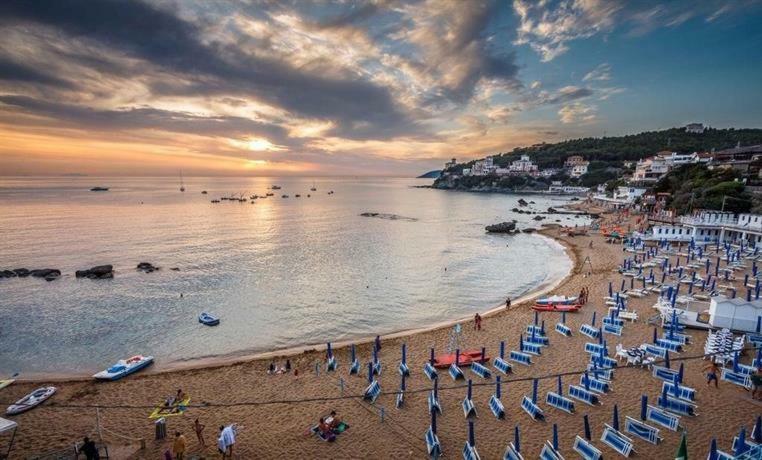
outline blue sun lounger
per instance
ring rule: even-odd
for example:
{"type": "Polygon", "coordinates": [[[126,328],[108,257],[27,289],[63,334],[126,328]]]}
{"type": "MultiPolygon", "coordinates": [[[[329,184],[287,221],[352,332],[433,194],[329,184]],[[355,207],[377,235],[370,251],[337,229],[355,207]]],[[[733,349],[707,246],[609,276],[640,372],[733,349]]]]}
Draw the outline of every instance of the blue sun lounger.
{"type": "Polygon", "coordinates": [[[696,416],[695,405],[689,402],[674,398],[664,393],[662,393],[657,399],[658,405],[667,411],[681,415],[696,416]]]}
{"type": "Polygon", "coordinates": [[[381,393],[381,388],[379,382],[375,380],[369,384],[366,388],[363,393],[363,399],[367,400],[373,403],[381,393]]]}
{"type": "Polygon", "coordinates": [[[485,379],[491,378],[491,373],[489,369],[485,366],[475,361],[473,361],[470,368],[473,373],[485,379]]]}
{"type": "Polygon", "coordinates": [[[573,450],[579,454],[583,460],[602,460],[602,452],[598,449],[591,443],[585,439],[577,435],[573,446],[573,450]]]}
{"type": "Polygon", "coordinates": [[[424,366],[424,374],[432,381],[438,378],[438,374],[436,370],[433,365],[429,362],[426,362],[424,366]]]}
{"type": "Polygon", "coordinates": [[[535,355],[541,355],[542,345],[537,344],[524,341],[522,345],[523,352],[535,355]]]}
{"type": "Polygon", "coordinates": [[[596,339],[597,339],[600,334],[600,330],[597,328],[591,325],[587,324],[583,324],[580,328],[580,333],[581,333],[591,338],[596,339]]]}
{"type": "Polygon", "coordinates": [[[469,378],[467,385],[467,393],[466,397],[462,402],[462,407],[464,414],[465,418],[476,417],[477,415],[476,410],[472,398],[472,382],[469,378]]]}
{"type": "Polygon", "coordinates": [[[350,375],[359,374],[360,367],[360,363],[356,356],[356,351],[355,346],[356,345],[352,344],[351,349],[351,364],[349,369],[349,373],[350,375]]]}
{"type": "Polygon", "coordinates": [[[465,377],[461,369],[454,363],[448,368],[448,372],[452,379],[455,380],[465,379],[465,377]]]}
{"type": "Polygon", "coordinates": [[[425,441],[427,446],[427,450],[428,454],[431,459],[435,459],[439,458],[442,454],[441,444],[437,435],[436,413],[431,413],[431,423],[429,428],[425,434],[425,441]]]}
{"type": "Polygon", "coordinates": [[[621,336],[623,328],[624,327],[611,324],[603,324],[602,327],[602,332],[608,334],[614,335],[617,336],[621,336]]]}
{"type": "Polygon", "coordinates": [[[584,386],[587,384],[590,390],[594,391],[598,393],[608,393],[611,389],[610,384],[605,381],[596,379],[592,377],[587,374],[582,374],[580,377],[580,385],[584,386]]]}
{"type": "Polygon", "coordinates": [[[560,455],[560,454],[552,445],[549,441],[546,441],[540,453],[539,458],[541,460],[564,460],[564,457],[560,455]]]}
{"type": "Polygon", "coordinates": [[[512,372],[512,368],[511,364],[507,362],[504,358],[505,348],[505,342],[501,340],[499,350],[499,356],[493,359],[493,365],[496,369],[504,374],[508,374],[508,373],[512,372]]]}
{"type": "Polygon", "coordinates": [[[587,342],[584,346],[585,352],[586,352],[593,355],[600,355],[603,350],[604,352],[605,348],[603,344],[587,342]]]}
{"type": "Polygon", "coordinates": [[[657,445],[663,440],[659,435],[659,429],[646,424],[643,422],[632,418],[628,416],[625,416],[625,432],[634,436],[636,436],[652,444],[657,445]]]}
{"type": "Polygon", "coordinates": [[[500,399],[501,397],[501,380],[500,376],[496,376],[495,383],[495,392],[490,398],[489,403],[489,407],[494,416],[498,419],[503,419],[505,416],[505,412],[504,407],[500,399]]]}
{"type": "Polygon", "coordinates": [[[406,361],[406,344],[402,344],[401,359],[401,360],[400,364],[398,368],[398,373],[399,371],[400,375],[408,376],[410,375],[410,371],[406,361]]]}
{"type": "Polygon", "coordinates": [[[569,385],[569,396],[574,399],[578,400],[592,406],[597,405],[600,403],[598,395],[588,390],[583,387],[574,385],[569,385]]]}
{"type": "Polygon", "coordinates": [[[555,392],[548,392],[546,398],[546,403],[551,406],[570,414],[574,413],[575,410],[573,401],[555,392]]]}
{"type": "Polygon", "coordinates": [[[680,416],[668,412],[654,406],[648,405],[646,415],[646,419],[670,430],[677,431],[679,427],[680,416]]]}
{"type": "Polygon", "coordinates": [[[743,387],[751,390],[751,380],[750,376],[739,372],[734,372],[729,368],[723,368],[721,376],[721,380],[729,382],[743,387]]]}
{"type": "Polygon", "coordinates": [[[512,443],[509,443],[503,456],[503,460],[524,460],[524,459],[520,452],[516,450],[512,443]]]}
{"type": "Polygon", "coordinates": [[[468,438],[462,450],[462,455],[464,460],[480,460],[480,456],[476,448],[474,429],[474,425],[473,421],[468,421],[468,438]]]}
{"type": "Polygon", "coordinates": [[[532,397],[524,396],[522,400],[521,406],[524,411],[529,414],[532,419],[538,421],[543,421],[545,418],[544,413],[536,403],[537,399],[538,384],[538,380],[534,378],[533,382],[532,393],[532,397]]]}
{"type": "MultiPolygon", "coordinates": [[[[731,451],[736,452],[738,451],[739,443],[740,439],[738,436],[734,436],[732,443],[731,451]]],[[[747,438],[748,439],[744,439],[744,443],[747,447],[747,449],[753,448],[758,446],[759,445],[755,443],[747,438]]]]}
{"type": "Polygon", "coordinates": [[[612,318],[609,316],[607,316],[603,318],[602,323],[605,325],[612,325],[620,327],[624,326],[624,320],[617,318],[612,318]]]}
{"type": "Polygon", "coordinates": [[[673,383],[667,382],[663,382],[662,392],[666,392],[676,398],[691,402],[695,401],[695,389],[683,386],[679,384],[677,386],[673,383]]]}
{"type": "Polygon", "coordinates": [[[611,368],[615,368],[618,366],[618,362],[614,359],[607,356],[602,357],[593,355],[590,358],[590,362],[599,365],[597,367],[610,369],[611,368]]]}
{"type": "Polygon", "coordinates": [[[531,357],[529,354],[518,351],[511,351],[509,354],[509,359],[515,362],[526,365],[532,365],[531,357]]]}
{"type": "Polygon", "coordinates": [[[555,331],[569,338],[572,334],[572,330],[568,326],[563,323],[557,323],[555,327],[555,331]]]}
{"type": "Polygon", "coordinates": [[[682,344],[679,342],[673,341],[666,339],[661,338],[657,338],[655,345],[662,348],[675,352],[682,352],[682,344]]]}
{"type": "Polygon", "coordinates": [[[644,351],[649,354],[659,358],[665,358],[666,354],[668,350],[665,348],[652,344],[645,344],[644,351]]]}
{"type": "Polygon", "coordinates": [[[442,409],[438,397],[438,381],[434,380],[434,388],[430,392],[428,396],[428,405],[429,413],[432,414],[435,412],[442,414],[442,409]]]}
{"type": "Polygon", "coordinates": [[[628,458],[634,449],[633,441],[622,433],[614,429],[607,424],[604,424],[604,430],[600,440],[605,444],[623,456],[628,458]]]}
{"type": "Polygon", "coordinates": [[[662,366],[658,366],[654,365],[652,368],[652,375],[656,378],[668,382],[673,382],[676,375],[678,375],[678,371],[667,368],[662,366]]]}

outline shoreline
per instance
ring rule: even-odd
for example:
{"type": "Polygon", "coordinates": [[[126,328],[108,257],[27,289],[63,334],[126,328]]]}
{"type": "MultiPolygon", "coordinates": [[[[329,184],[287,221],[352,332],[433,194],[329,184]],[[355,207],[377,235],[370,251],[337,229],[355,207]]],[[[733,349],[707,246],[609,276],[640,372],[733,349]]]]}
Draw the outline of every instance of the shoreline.
{"type": "MultiPolygon", "coordinates": [[[[143,371],[141,375],[158,375],[197,370],[221,368],[240,364],[277,358],[282,359],[298,356],[306,353],[324,351],[327,347],[325,342],[299,345],[280,349],[257,352],[251,352],[244,350],[227,354],[171,361],[157,369],[154,364],[143,371]]],[[[550,227],[544,227],[536,231],[534,235],[545,239],[558,245],[572,265],[565,275],[555,280],[545,282],[521,295],[517,299],[512,299],[511,311],[521,308],[528,302],[562,286],[577,272],[580,265],[579,257],[568,243],[550,234],[551,230],[561,227],[555,223],[550,227]]],[[[472,320],[474,316],[470,315],[440,321],[429,325],[397,330],[380,335],[381,341],[403,338],[447,328],[463,322],[472,320]]],[[[91,373],[77,373],[67,374],[42,372],[22,374],[16,378],[16,382],[25,383],[53,382],[58,383],[92,381],[91,373]]],[[[376,335],[371,335],[330,343],[335,351],[340,351],[354,344],[358,346],[371,343],[375,340],[376,335]]],[[[506,310],[503,302],[482,311],[476,311],[484,318],[496,315],[506,310]]]]}

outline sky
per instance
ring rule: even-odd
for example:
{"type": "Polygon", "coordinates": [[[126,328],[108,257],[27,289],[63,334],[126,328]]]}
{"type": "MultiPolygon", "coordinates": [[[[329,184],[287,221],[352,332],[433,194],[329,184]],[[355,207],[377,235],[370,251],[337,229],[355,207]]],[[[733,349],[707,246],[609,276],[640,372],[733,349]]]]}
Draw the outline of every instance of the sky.
{"type": "Polygon", "coordinates": [[[452,156],[462,161],[537,143],[581,137],[630,134],[700,122],[715,127],[762,128],[762,0],[713,1],[539,0],[419,0],[415,1],[161,0],[3,0],[0,4],[0,175],[186,175],[415,175],[440,167],[452,156]]]}

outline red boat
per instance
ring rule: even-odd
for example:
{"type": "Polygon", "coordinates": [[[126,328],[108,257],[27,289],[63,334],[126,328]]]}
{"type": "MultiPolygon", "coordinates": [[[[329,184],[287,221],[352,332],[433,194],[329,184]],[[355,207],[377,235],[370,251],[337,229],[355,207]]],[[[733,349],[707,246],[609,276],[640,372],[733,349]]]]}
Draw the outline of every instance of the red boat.
{"type": "MultiPolygon", "coordinates": [[[[490,359],[486,356],[482,356],[482,352],[479,348],[474,350],[461,350],[458,361],[459,366],[468,366],[473,362],[483,363],[490,359]]],[[[441,355],[435,356],[433,364],[435,368],[449,368],[455,361],[456,357],[455,353],[441,355]]]]}
{"type": "Polygon", "coordinates": [[[531,307],[536,311],[555,312],[576,312],[583,306],[579,304],[536,304],[531,307]]]}

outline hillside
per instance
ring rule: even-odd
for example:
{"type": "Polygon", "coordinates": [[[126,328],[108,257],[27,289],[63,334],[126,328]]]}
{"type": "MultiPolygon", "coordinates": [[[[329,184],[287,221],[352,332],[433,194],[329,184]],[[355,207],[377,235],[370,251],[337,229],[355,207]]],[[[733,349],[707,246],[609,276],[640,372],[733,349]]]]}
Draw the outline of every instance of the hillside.
{"type": "Polygon", "coordinates": [[[435,179],[440,177],[442,171],[440,170],[433,170],[419,176],[416,177],[419,178],[433,178],[435,179]]]}
{"type": "MultiPolygon", "coordinates": [[[[762,129],[718,129],[708,128],[701,134],[687,133],[684,128],[672,128],[667,130],[643,132],[638,134],[615,137],[589,138],[574,139],[556,143],[544,143],[526,147],[520,147],[508,152],[493,155],[493,162],[500,167],[506,167],[522,155],[528,155],[541,168],[561,168],[567,156],[580,155],[590,162],[587,174],[576,180],[565,177],[556,178],[568,184],[590,186],[596,185],[620,177],[624,170],[623,162],[634,161],[651,156],[660,151],[668,150],[680,153],[687,153],[727,149],[739,144],[744,145],[762,144],[762,129]]],[[[475,161],[459,164],[448,171],[458,173],[465,167],[470,167],[475,161]]]]}

